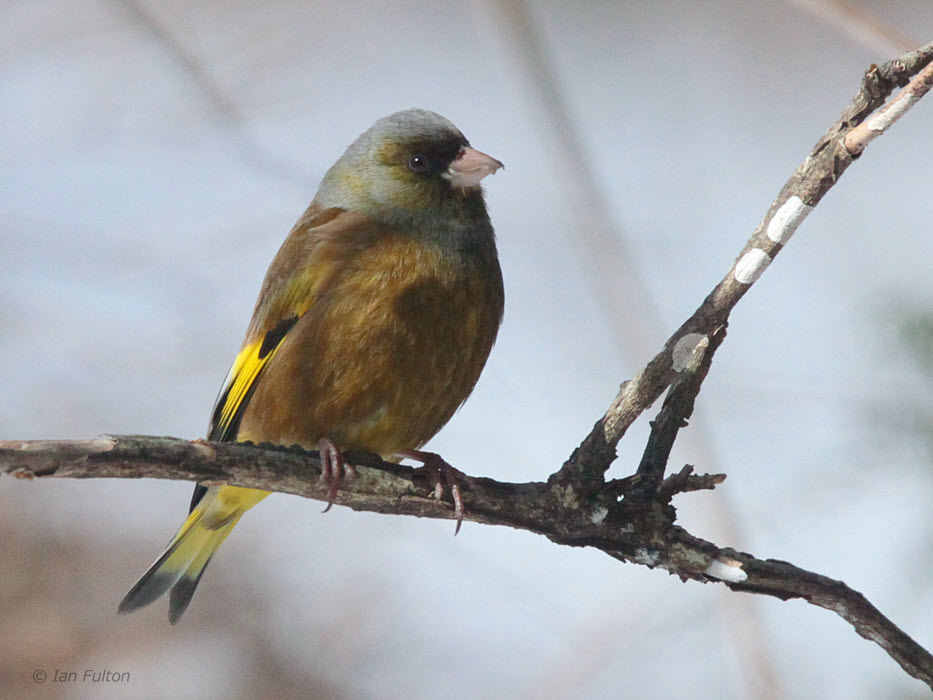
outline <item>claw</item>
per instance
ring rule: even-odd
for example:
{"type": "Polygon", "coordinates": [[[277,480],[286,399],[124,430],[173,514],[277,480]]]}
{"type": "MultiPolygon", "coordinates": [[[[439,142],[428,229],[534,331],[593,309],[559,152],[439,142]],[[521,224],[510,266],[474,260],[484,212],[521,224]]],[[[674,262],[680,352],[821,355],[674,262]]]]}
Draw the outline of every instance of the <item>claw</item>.
{"type": "Polygon", "coordinates": [[[322,512],[326,513],[330,510],[338,493],[340,481],[344,476],[351,478],[357,474],[353,466],[346,462],[340,450],[335,443],[328,438],[321,438],[318,443],[318,447],[322,468],[321,479],[328,487],[328,504],[322,512]]]}
{"type": "Polygon", "coordinates": [[[407,450],[396,453],[396,456],[408,458],[421,462],[423,466],[416,469],[425,471],[429,479],[434,485],[434,497],[439,500],[443,497],[445,483],[450,490],[454,506],[454,514],[456,521],[455,536],[460,530],[465,510],[461,488],[461,481],[472,485],[472,478],[446,462],[439,454],[417,450],[407,450]]]}

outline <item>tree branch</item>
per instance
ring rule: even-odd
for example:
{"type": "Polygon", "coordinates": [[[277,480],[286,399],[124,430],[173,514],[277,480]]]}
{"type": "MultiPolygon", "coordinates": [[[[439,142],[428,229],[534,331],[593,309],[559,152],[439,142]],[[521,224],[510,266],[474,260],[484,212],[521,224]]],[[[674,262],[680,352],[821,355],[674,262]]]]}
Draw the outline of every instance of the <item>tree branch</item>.
{"type": "MultiPolygon", "coordinates": [[[[586,508],[563,487],[537,482],[515,484],[477,477],[464,484],[465,519],[486,524],[507,526],[540,534],[561,545],[594,547],[617,559],[666,570],[682,579],[706,583],[717,579],[734,589],[786,599],[800,598],[841,615],[864,637],[881,645],[908,673],[933,687],[933,657],[856,592],[843,583],[776,560],[764,560],[696,538],[673,523],[676,514],[668,500],[677,493],[712,487],[723,479],[721,475],[693,476],[688,466],[662,483],[658,492],[665,501],[605,498],[604,504],[586,508]]],[[[271,490],[327,501],[327,486],[320,481],[320,462],[316,453],[298,449],[144,436],[103,436],[90,440],[64,441],[0,441],[0,471],[23,479],[55,477],[86,478],[150,478],[190,480],[209,485],[219,483],[271,490]]],[[[335,502],[357,510],[453,519],[452,503],[435,501],[431,483],[411,467],[387,462],[367,453],[347,453],[358,474],[340,490],[335,502]]]]}
{"type": "Polygon", "coordinates": [[[722,325],[709,336],[700,336],[694,344],[692,340],[687,347],[682,348],[686,357],[674,358],[674,367],[681,372],[674,382],[658,416],[652,423],[652,427],[644,453],[636,473],[639,480],[637,492],[642,498],[653,499],[662,483],[670,454],[679,430],[687,425],[687,420],[692,416],[695,400],[711,366],[713,356],[726,335],[726,326],[722,325]]]}
{"type": "MultiPolygon", "coordinates": [[[[463,484],[467,520],[533,531],[563,545],[594,547],[618,559],[667,570],[685,580],[722,582],[733,589],[785,599],[800,598],[841,615],[863,636],[882,646],[908,673],[933,687],[933,657],[877,610],[863,596],[842,583],[780,561],[764,560],[701,540],[675,525],[676,513],[670,502],[676,494],[716,487],[725,475],[693,475],[690,465],[664,479],[671,447],[690,414],[715,352],[723,339],[730,311],[789,240],[796,228],[873,138],[882,133],[927,91],[933,81],[933,43],[866,72],[859,90],[838,121],[824,135],[787,183],[725,276],[652,361],[621,388],[612,405],[573,454],[547,481],[515,484],[474,477],[463,484]],[[630,424],[674,382],[655,423],[637,473],[606,484],[604,474],[615,457],[615,447],[630,424]],[[867,120],[895,88],[920,74],[874,118],[867,120]]],[[[0,441],[0,471],[22,478],[53,477],[92,478],[99,477],[184,479],[205,484],[230,484],[328,500],[327,487],[320,482],[321,464],[316,453],[267,445],[256,446],[141,436],[106,436],[86,441],[0,441]]],[[[363,453],[347,453],[358,474],[344,483],[334,502],[358,510],[453,519],[452,505],[431,498],[432,488],[420,471],[363,453]]]]}
{"type": "MultiPolygon", "coordinates": [[[[879,66],[873,65],[866,71],[858,91],[837,121],[826,131],[787,182],[725,276],[697,309],[666,342],[662,350],[631,380],[623,383],[610,407],[582,443],[549,481],[571,484],[580,492],[591,493],[601,489],[605,472],[616,457],[615,447],[629,427],[664,391],[676,375],[674,360],[684,342],[692,343],[691,334],[707,335],[726,323],[733,308],[787,243],[803,220],[860,154],[867,141],[858,137],[847,146],[847,135],[861,125],[874,110],[881,106],[895,88],[906,85],[914,75],[926,69],[933,59],[933,42],[879,66]]],[[[916,87],[907,89],[912,99],[895,98],[898,118],[926,92],[916,87]]],[[[890,126],[893,120],[879,129],[869,120],[868,127],[877,136],[890,126]]]]}

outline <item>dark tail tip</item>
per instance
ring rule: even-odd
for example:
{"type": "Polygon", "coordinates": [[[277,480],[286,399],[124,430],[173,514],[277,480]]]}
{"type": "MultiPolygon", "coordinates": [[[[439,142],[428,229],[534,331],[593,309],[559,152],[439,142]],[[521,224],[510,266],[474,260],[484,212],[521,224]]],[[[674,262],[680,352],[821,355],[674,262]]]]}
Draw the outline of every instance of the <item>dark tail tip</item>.
{"type": "Polygon", "coordinates": [[[175,577],[150,570],[142,576],[126,595],[121,602],[118,609],[118,614],[129,614],[152,603],[168,591],[175,582],[175,577]]]}
{"type": "Polygon", "coordinates": [[[168,619],[173,626],[179,621],[188,607],[204,573],[210,561],[210,557],[198,574],[196,578],[183,577],[172,587],[169,599],[169,606],[168,619]]]}

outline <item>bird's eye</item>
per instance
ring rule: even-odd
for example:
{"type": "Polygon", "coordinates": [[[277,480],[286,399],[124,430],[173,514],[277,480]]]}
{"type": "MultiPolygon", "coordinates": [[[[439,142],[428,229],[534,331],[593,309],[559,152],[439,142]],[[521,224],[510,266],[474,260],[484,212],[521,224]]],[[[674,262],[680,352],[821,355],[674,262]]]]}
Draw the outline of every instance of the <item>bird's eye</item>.
{"type": "Polygon", "coordinates": [[[431,168],[431,162],[426,156],[420,155],[413,155],[408,162],[408,166],[411,171],[421,174],[428,172],[431,168]]]}

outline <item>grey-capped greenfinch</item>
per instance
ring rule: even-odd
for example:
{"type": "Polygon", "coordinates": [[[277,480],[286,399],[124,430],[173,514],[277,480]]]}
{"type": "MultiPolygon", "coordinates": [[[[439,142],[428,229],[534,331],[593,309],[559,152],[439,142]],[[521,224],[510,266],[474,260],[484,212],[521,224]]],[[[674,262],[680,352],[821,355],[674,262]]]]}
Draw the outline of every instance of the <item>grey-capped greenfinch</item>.
{"type": "MultiPolygon", "coordinates": [[[[408,109],[380,119],[345,151],[324,177],[313,200],[290,232],[268,269],[246,336],[222,387],[211,417],[208,440],[250,442],[319,449],[332,501],[341,475],[348,468],[341,453],[347,450],[369,451],[389,458],[413,457],[436,469],[445,463],[418,449],[440,430],[472,391],[494,343],[503,314],[504,292],[494,235],[479,181],[503,166],[499,161],[472,148],[461,132],[446,118],[425,109],[408,109]]],[[[129,613],[170,592],[169,620],[174,624],[181,618],[211,558],[243,514],[270,492],[231,486],[199,487],[195,489],[189,516],[163,553],[123,599],[118,612],[129,613]]]]}

